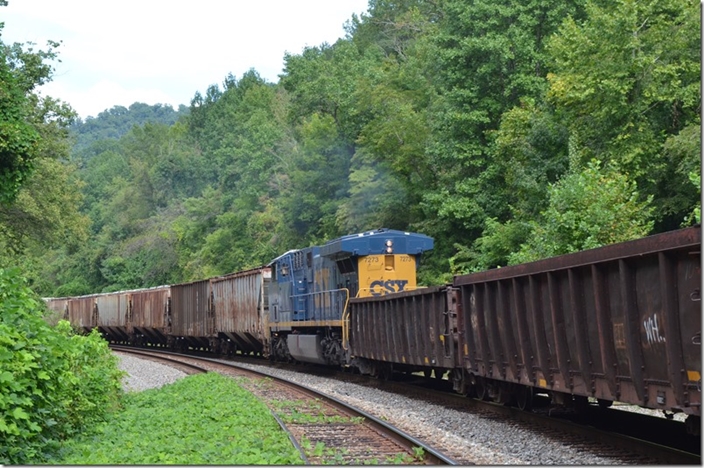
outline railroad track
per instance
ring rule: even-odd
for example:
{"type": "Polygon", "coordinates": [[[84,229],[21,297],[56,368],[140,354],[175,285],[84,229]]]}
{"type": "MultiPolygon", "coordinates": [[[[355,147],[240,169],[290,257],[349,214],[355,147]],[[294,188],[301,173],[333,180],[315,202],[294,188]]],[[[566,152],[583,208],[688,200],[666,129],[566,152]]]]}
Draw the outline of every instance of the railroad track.
{"type": "MultiPolygon", "coordinates": [[[[588,412],[577,417],[575,413],[567,412],[563,409],[539,408],[534,412],[521,411],[516,408],[464,397],[453,392],[450,384],[444,391],[433,388],[438,380],[409,376],[414,383],[398,381],[382,381],[367,376],[353,375],[320,367],[303,366],[294,370],[321,375],[373,387],[452,408],[460,411],[477,414],[497,415],[512,424],[550,436],[580,451],[592,452],[599,455],[609,455],[626,463],[637,464],[701,465],[701,444],[699,438],[687,436],[684,423],[613,409],[603,409],[593,406],[588,412]]],[[[245,357],[244,361],[252,363],[252,359],[245,357]]],[[[270,365],[260,361],[257,365],[270,365]]]]}
{"type": "Polygon", "coordinates": [[[161,361],[182,369],[189,373],[211,371],[234,377],[247,377],[245,387],[267,404],[275,417],[307,464],[381,464],[386,463],[410,465],[457,465],[455,461],[433,448],[374,416],[314,390],[267,374],[210,358],[166,352],[111,345],[112,350],[137,355],[145,359],[161,361]]]}
{"type": "MultiPolygon", "coordinates": [[[[624,414],[619,410],[593,411],[590,424],[569,419],[569,414],[555,415],[554,410],[551,415],[546,411],[533,413],[521,411],[515,408],[460,396],[450,391],[441,391],[426,387],[430,383],[438,383],[434,379],[410,378],[416,381],[416,385],[398,381],[383,381],[365,376],[351,374],[315,366],[285,366],[286,370],[313,374],[342,380],[357,384],[381,389],[468,413],[483,414],[492,419],[501,418],[509,425],[514,425],[546,435],[571,447],[578,451],[600,455],[607,455],[627,464],[659,464],[678,465],[701,464],[701,451],[699,446],[695,452],[665,445],[678,438],[674,428],[683,429],[684,424],[644,415],[624,414]],[[645,440],[640,436],[645,433],[645,427],[655,420],[664,425],[652,430],[660,434],[651,441],[645,440]],[[639,431],[628,431],[635,426],[639,431]]],[[[275,363],[243,356],[227,358],[259,366],[282,368],[275,363]]],[[[449,450],[447,454],[465,464],[471,463],[462,455],[449,450]]]]}

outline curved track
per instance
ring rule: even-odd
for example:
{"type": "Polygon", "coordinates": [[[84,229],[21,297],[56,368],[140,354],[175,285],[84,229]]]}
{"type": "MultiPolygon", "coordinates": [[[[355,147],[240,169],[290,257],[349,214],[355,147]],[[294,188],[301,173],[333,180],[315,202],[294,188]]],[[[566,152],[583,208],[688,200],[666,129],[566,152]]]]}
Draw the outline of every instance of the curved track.
{"type": "Polygon", "coordinates": [[[390,463],[442,465],[457,465],[455,461],[429,446],[387,423],[369,414],[309,388],[267,374],[240,367],[233,363],[225,363],[214,359],[161,351],[138,349],[112,345],[112,350],[128,353],[149,359],[157,359],[175,366],[184,365],[204,371],[212,371],[235,377],[245,376],[249,378],[245,387],[265,402],[301,453],[304,460],[309,464],[339,464],[390,463]]]}

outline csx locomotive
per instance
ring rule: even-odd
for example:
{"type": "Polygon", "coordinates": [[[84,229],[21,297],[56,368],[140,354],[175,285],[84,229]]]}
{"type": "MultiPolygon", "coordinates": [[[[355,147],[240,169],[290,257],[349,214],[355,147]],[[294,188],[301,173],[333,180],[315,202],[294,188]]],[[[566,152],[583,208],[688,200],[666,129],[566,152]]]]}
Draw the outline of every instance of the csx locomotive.
{"type": "Polygon", "coordinates": [[[269,292],[269,327],[271,334],[271,354],[276,358],[323,364],[342,365],[348,363],[349,329],[349,312],[348,305],[350,298],[377,296],[416,288],[416,269],[421,253],[433,248],[433,240],[425,235],[385,229],[341,237],[320,247],[312,247],[287,252],[270,263],[272,279],[269,292]]]}

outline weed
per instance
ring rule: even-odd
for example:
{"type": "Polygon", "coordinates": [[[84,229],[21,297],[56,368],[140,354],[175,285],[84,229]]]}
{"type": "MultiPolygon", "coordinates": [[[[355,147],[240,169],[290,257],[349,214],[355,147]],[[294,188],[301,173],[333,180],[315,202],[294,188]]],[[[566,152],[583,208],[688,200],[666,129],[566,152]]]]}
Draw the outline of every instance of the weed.
{"type": "Polygon", "coordinates": [[[423,461],[425,457],[425,450],[421,447],[414,446],[413,449],[413,457],[418,461],[423,461]]]}

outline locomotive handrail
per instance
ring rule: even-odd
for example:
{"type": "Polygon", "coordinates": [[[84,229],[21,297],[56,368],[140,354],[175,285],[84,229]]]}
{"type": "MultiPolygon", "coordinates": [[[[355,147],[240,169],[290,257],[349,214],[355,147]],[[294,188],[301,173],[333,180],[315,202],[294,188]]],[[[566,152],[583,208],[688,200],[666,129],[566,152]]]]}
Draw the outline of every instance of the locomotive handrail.
{"type": "Polygon", "coordinates": [[[346,297],[345,304],[343,309],[342,318],[342,346],[345,351],[347,351],[349,347],[349,342],[348,344],[349,336],[349,312],[348,307],[350,295],[349,289],[345,288],[341,288],[346,292],[346,297]]]}
{"type": "Polygon", "coordinates": [[[311,320],[340,320],[346,308],[349,301],[349,290],[345,288],[331,290],[308,292],[309,293],[291,295],[291,299],[307,299],[320,300],[320,302],[313,305],[315,317],[311,320]],[[345,293],[345,304],[338,316],[339,308],[333,307],[340,302],[340,298],[335,297],[340,293],[345,293]]]}
{"type": "MultiPolygon", "coordinates": [[[[331,297],[335,293],[345,292],[345,300],[341,315],[342,333],[342,346],[344,350],[348,350],[349,336],[349,313],[348,308],[350,297],[350,292],[348,288],[341,288],[339,289],[313,292],[304,294],[291,296],[292,298],[303,297],[331,297]]],[[[318,319],[325,319],[326,317],[323,312],[323,316],[318,319]]],[[[324,307],[321,309],[324,311],[324,307]]]]}

